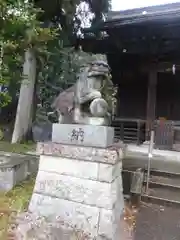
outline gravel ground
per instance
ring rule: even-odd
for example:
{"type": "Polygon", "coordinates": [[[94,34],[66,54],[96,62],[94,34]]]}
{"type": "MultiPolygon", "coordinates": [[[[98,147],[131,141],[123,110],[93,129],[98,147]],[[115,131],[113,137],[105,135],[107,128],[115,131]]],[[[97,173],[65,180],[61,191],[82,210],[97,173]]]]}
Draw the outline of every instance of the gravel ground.
{"type": "Polygon", "coordinates": [[[179,240],[180,238],[180,208],[171,207],[155,205],[156,204],[144,204],[146,203],[142,204],[139,210],[136,221],[136,229],[134,237],[134,240],[179,240]]]}

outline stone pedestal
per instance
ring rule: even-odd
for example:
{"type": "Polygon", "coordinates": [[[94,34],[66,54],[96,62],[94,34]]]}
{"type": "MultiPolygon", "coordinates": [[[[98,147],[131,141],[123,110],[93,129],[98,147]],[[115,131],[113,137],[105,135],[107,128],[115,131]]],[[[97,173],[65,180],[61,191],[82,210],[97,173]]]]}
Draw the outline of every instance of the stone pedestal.
{"type": "MultiPolygon", "coordinates": [[[[124,205],[123,192],[121,173],[122,167],[123,149],[112,148],[89,147],[76,145],[56,143],[38,143],[37,151],[40,153],[40,158],[39,171],[37,176],[34,190],[29,207],[29,211],[38,213],[49,218],[57,218],[71,227],[82,230],[92,238],[100,238],[117,240],[122,239],[120,229],[120,220],[123,214],[124,205]]],[[[64,139],[68,139],[66,133],[64,139]]],[[[69,129],[73,129],[72,124],[69,129]]],[[[96,138],[93,142],[97,143],[96,138]]],[[[95,138],[95,133],[92,134],[95,138]]],[[[80,128],[77,124],[76,127],[80,128]]]]}
{"type": "Polygon", "coordinates": [[[112,127],[102,126],[89,125],[71,124],[53,124],[52,137],[52,142],[57,143],[75,145],[86,146],[90,147],[93,146],[105,148],[112,145],[114,141],[114,130],[112,127]]]}

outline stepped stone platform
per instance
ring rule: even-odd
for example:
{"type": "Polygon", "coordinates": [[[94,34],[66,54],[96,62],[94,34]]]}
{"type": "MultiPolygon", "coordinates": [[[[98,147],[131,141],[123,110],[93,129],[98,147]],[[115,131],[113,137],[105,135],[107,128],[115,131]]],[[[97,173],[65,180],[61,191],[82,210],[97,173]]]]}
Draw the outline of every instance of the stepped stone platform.
{"type": "Polygon", "coordinates": [[[27,178],[30,175],[37,172],[38,170],[39,160],[38,158],[34,156],[12,155],[0,155],[0,191],[8,191],[10,190],[16,185],[27,178]]]}
{"type": "MultiPolygon", "coordinates": [[[[70,126],[68,132],[68,126],[59,125],[60,129],[67,129],[63,143],[38,143],[37,147],[37,151],[40,155],[39,169],[31,201],[30,200],[29,211],[53,220],[57,218],[69,226],[74,227],[85,232],[91,238],[120,240],[123,230],[121,222],[123,217],[124,203],[121,170],[122,172],[122,159],[124,155],[124,151],[123,147],[113,145],[113,139],[112,134],[113,130],[108,127],[98,126],[101,129],[94,134],[94,126],[90,126],[80,125],[70,126]],[[106,134],[106,138],[103,137],[101,141],[101,148],[99,144],[102,132],[106,134]],[[90,140],[97,146],[86,146],[90,140]],[[81,135],[77,134],[80,130],[81,128],[81,135]],[[110,138],[107,137],[110,133],[110,138]],[[73,134],[74,138],[71,138],[73,134]],[[83,144],[85,141],[85,147],[83,144]]],[[[57,123],[54,131],[57,136],[57,123]]]]}

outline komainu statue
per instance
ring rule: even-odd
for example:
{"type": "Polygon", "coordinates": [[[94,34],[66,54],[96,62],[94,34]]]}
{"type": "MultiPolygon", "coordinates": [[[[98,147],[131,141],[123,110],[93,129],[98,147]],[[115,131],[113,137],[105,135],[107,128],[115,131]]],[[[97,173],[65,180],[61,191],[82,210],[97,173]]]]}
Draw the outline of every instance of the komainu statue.
{"type": "Polygon", "coordinates": [[[111,122],[111,114],[113,106],[112,97],[114,92],[114,88],[111,79],[110,70],[108,64],[103,61],[94,61],[82,67],[79,74],[78,79],[76,84],[62,93],[61,93],[52,106],[54,108],[55,108],[59,115],[59,123],[75,123],[79,124],[102,125],[109,125],[111,122]]]}

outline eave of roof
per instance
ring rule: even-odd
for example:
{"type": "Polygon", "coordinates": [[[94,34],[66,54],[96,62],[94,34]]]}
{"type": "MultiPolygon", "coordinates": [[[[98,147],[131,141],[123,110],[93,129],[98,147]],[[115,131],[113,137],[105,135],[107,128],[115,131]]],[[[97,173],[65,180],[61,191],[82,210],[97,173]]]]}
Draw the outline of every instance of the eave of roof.
{"type": "Polygon", "coordinates": [[[180,3],[172,3],[170,4],[161,5],[150,7],[141,8],[135,9],[122,11],[114,12],[110,12],[108,17],[106,21],[99,24],[98,26],[85,29],[84,30],[85,33],[94,32],[112,29],[113,28],[120,28],[121,26],[130,25],[143,25],[151,23],[159,23],[166,24],[180,20],[180,3]]]}
{"type": "Polygon", "coordinates": [[[180,9],[180,2],[175,2],[177,3],[164,4],[153,6],[146,7],[142,8],[138,8],[126,10],[120,11],[110,11],[108,15],[107,16],[107,20],[116,20],[125,18],[130,17],[137,16],[141,16],[143,12],[147,12],[147,14],[154,15],[159,14],[163,14],[167,12],[169,13],[172,12],[177,11],[175,10],[180,9]]]}

